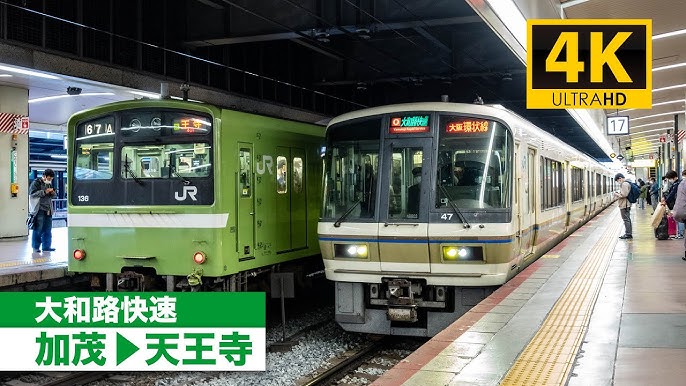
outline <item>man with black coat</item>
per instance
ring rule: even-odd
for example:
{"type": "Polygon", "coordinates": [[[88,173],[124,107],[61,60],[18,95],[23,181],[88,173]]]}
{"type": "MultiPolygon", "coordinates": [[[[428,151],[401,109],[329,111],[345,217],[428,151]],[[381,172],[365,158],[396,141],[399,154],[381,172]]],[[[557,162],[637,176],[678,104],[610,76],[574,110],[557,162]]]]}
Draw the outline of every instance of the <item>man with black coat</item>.
{"type": "Polygon", "coordinates": [[[41,253],[41,244],[44,251],[56,251],[51,245],[52,239],[52,214],[53,216],[52,200],[55,195],[55,191],[52,187],[52,181],[54,177],[54,171],[51,169],[45,169],[42,176],[33,181],[29,189],[30,201],[38,200],[37,207],[30,209],[36,211],[32,239],[32,247],[34,253],[41,253]]]}

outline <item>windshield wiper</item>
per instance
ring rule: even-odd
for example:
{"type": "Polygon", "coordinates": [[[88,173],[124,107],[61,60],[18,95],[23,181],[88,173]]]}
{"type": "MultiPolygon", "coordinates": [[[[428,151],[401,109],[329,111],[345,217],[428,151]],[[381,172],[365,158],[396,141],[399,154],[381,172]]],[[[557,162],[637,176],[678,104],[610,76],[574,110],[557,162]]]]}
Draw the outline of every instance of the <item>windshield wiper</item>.
{"type": "Polygon", "coordinates": [[[124,166],[125,172],[132,177],[135,182],[142,186],[144,184],[142,180],[136,176],[130,166],[131,161],[128,161],[128,155],[125,156],[124,166]]]}
{"type": "Polygon", "coordinates": [[[359,199],[349,207],[334,223],[334,227],[340,227],[341,223],[355,208],[362,201],[363,200],[359,199]]]}
{"type": "Polygon", "coordinates": [[[449,194],[443,185],[439,185],[439,186],[441,190],[448,200],[448,201],[450,205],[454,211],[456,213],[463,223],[464,228],[471,228],[471,226],[459,209],[453,201],[449,194]]]}
{"type": "Polygon", "coordinates": [[[172,173],[172,175],[182,180],[185,186],[186,185],[190,185],[191,183],[191,181],[187,179],[182,176],[175,170],[172,173]]]}

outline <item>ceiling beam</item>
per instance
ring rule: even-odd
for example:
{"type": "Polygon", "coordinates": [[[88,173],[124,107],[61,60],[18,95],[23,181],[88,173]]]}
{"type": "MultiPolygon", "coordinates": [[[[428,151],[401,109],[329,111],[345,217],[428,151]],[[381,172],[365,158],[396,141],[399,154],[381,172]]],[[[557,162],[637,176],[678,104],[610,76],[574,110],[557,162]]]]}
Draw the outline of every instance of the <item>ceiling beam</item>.
{"type": "MultiPolygon", "coordinates": [[[[315,29],[309,29],[298,32],[284,32],[258,35],[209,39],[201,40],[185,41],[186,45],[197,47],[226,45],[267,41],[298,39],[304,34],[315,38],[315,29]]],[[[456,17],[440,19],[433,19],[421,21],[410,21],[393,23],[373,24],[368,28],[372,31],[377,32],[386,30],[411,29],[417,28],[463,24],[483,22],[478,16],[468,16],[466,17],[456,17]]],[[[355,31],[358,26],[350,25],[348,26],[342,26],[338,29],[332,28],[326,31],[331,35],[340,35],[345,33],[340,29],[355,31]]]]}

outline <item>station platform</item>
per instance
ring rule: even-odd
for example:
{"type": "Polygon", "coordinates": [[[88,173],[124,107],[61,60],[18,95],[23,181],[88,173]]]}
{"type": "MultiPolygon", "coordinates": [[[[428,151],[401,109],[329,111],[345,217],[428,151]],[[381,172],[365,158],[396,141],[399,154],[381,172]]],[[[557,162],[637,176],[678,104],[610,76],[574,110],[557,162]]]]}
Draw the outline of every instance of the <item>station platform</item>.
{"type": "Polygon", "coordinates": [[[68,276],[67,265],[68,252],[67,237],[67,227],[52,228],[53,242],[53,247],[57,250],[52,252],[33,253],[31,245],[31,233],[25,238],[0,239],[0,290],[12,287],[21,290],[38,290],[48,288],[46,282],[60,279],[68,276]]]}
{"type": "Polygon", "coordinates": [[[683,240],[656,240],[650,225],[651,209],[639,210],[632,208],[633,240],[617,239],[624,231],[618,208],[611,206],[495,292],[376,381],[374,386],[500,385],[683,385],[686,377],[686,265],[683,240]]]}

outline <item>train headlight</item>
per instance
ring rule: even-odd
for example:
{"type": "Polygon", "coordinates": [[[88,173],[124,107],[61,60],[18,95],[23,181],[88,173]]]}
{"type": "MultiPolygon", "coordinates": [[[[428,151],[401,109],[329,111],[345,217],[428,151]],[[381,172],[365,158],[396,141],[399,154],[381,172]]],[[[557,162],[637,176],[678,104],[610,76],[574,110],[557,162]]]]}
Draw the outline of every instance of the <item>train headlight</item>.
{"type": "Polygon", "coordinates": [[[73,258],[76,260],[80,261],[86,258],[86,252],[83,250],[79,249],[75,249],[73,252],[73,258]]]}
{"type": "Polygon", "coordinates": [[[201,251],[198,251],[194,253],[193,257],[193,261],[197,264],[202,264],[206,261],[206,257],[205,253],[201,251]]]}
{"type": "Polygon", "coordinates": [[[482,247],[464,246],[442,246],[443,258],[444,261],[483,261],[483,252],[482,247]]]}
{"type": "Polygon", "coordinates": [[[334,256],[337,258],[361,258],[363,259],[368,257],[368,246],[365,244],[334,244],[334,256]]]}

